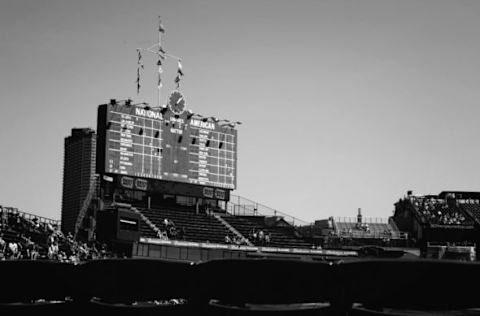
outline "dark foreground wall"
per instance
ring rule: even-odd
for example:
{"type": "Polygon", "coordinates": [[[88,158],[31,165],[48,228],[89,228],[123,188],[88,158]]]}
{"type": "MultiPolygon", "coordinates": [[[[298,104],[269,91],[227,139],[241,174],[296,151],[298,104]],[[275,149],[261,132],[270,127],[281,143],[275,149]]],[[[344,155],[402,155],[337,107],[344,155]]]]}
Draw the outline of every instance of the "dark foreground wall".
{"type": "Polygon", "coordinates": [[[36,314],[45,315],[87,315],[91,314],[120,315],[193,315],[281,314],[350,315],[419,315],[440,310],[457,310],[456,315],[472,315],[470,308],[480,308],[480,302],[475,291],[470,289],[480,282],[480,265],[475,263],[433,260],[357,260],[333,263],[295,260],[253,259],[231,259],[192,263],[145,259],[94,260],[77,266],[55,262],[41,261],[1,261],[2,281],[0,288],[0,315],[36,314]]]}

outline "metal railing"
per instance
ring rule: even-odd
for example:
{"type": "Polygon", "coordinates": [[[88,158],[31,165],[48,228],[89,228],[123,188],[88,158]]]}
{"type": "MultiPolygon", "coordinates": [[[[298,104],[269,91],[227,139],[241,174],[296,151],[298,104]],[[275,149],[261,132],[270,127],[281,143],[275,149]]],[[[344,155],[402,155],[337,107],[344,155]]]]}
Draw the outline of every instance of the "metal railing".
{"type": "MultiPolygon", "coordinates": [[[[388,224],[388,218],[366,217],[362,217],[362,223],[374,224],[378,223],[379,224],[388,224]]],[[[336,222],[351,223],[357,223],[357,217],[335,217],[334,219],[336,222]]]]}
{"type": "Polygon", "coordinates": [[[307,226],[312,224],[298,218],[277,210],[262,204],[246,198],[239,196],[235,195],[231,195],[230,200],[226,206],[226,211],[232,215],[243,216],[278,216],[283,218],[287,222],[293,226],[307,226]]]}
{"type": "Polygon", "coordinates": [[[352,232],[345,232],[333,233],[332,237],[333,235],[334,237],[355,238],[360,238],[362,239],[367,238],[382,239],[386,238],[391,239],[408,239],[408,233],[402,232],[391,232],[391,234],[387,234],[379,232],[354,231],[350,231],[352,232]]]}
{"type": "Polygon", "coordinates": [[[19,211],[18,208],[0,206],[0,207],[2,211],[7,213],[8,214],[17,214],[23,218],[30,220],[33,220],[35,217],[39,222],[40,223],[45,223],[60,226],[61,222],[60,220],[57,220],[44,217],[26,212],[22,211],[19,211]]]}

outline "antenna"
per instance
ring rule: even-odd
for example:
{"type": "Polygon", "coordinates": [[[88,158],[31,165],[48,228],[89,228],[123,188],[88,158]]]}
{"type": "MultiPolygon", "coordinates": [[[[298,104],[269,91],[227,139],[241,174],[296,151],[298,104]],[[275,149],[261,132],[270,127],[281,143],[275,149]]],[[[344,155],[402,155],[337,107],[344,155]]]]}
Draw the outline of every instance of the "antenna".
{"type": "MultiPolygon", "coordinates": [[[[174,55],[168,53],[163,49],[162,44],[162,35],[165,34],[165,30],[161,21],[161,17],[159,15],[158,26],[158,43],[155,44],[147,48],[137,48],[138,56],[137,82],[137,95],[140,90],[140,68],[144,69],[141,60],[141,52],[144,51],[149,52],[157,56],[157,67],[158,65],[157,74],[157,106],[161,108],[161,89],[163,85],[161,75],[163,72],[162,66],[163,62],[167,57],[177,60],[179,67],[179,72],[183,77],[183,73],[181,69],[181,58],[174,55]]],[[[179,76],[174,80],[177,84],[177,89],[179,86],[179,76]]]]}

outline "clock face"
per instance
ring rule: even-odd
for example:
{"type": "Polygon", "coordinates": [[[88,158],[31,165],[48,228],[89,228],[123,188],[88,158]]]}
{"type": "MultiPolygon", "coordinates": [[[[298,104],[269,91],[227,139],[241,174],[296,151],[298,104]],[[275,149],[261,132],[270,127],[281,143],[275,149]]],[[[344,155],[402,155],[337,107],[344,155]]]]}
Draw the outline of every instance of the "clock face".
{"type": "Polygon", "coordinates": [[[181,93],[179,91],[175,90],[170,94],[168,102],[170,110],[175,114],[179,115],[183,113],[185,108],[185,99],[181,93]]]}

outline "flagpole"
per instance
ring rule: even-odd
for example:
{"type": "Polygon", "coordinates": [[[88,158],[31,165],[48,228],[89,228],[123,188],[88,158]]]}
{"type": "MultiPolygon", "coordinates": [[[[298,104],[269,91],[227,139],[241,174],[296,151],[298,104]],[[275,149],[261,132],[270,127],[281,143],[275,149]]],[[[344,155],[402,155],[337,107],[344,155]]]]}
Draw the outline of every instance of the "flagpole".
{"type": "Polygon", "coordinates": [[[140,88],[140,68],[143,69],[143,65],[141,62],[142,57],[141,52],[144,51],[149,52],[157,56],[157,64],[158,68],[157,79],[157,106],[161,107],[162,100],[161,96],[162,80],[161,74],[163,73],[162,65],[164,59],[169,58],[176,59],[178,63],[178,67],[177,76],[175,79],[175,83],[177,84],[177,89],[179,89],[179,84],[181,79],[184,75],[181,62],[183,60],[179,57],[168,53],[162,48],[162,33],[165,33],[165,30],[163,26],[161,21],[161,17],[159,15],[158,36],[158,43],[147,48],[137,48],[138,55],[137,78],[137,94],[139,94],[140,88]],[[158,50],[153,49],[158,45],[158,50]]]}
{"type": "MultiPolygon", "coordinates": [[[[162,71],[160,62],[159,64],[158,62],[158,78],[157,82],[158,88],[157,86],[158,102],[158,107],[162,106],[161,105],[161,71],[162,71]]],[[[159,54],[158,58],[160,59],[161,58],[160,56],[161,52],[160,52],[162,48],[161,43],[161,33],[162,35],[161,28],[162,28],[161,19],[159,15],[158,35],[158,44],[159,50],[158,54],[159,54]]]]}

